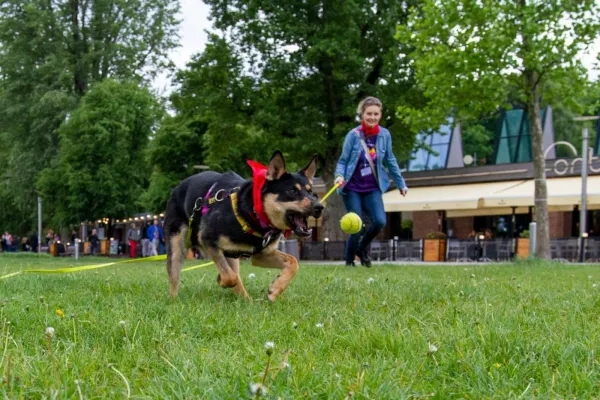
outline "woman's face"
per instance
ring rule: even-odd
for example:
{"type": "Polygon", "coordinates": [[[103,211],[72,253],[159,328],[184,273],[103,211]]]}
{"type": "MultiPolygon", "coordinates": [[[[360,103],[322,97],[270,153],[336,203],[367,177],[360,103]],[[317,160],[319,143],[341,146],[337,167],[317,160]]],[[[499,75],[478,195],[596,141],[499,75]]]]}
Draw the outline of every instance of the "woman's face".
{"type": "Polygon", "coordinates": [[[378,124],[381,118],[381,110],[379,106],[375,105],[369,105],[364,111],[362,115],[362,119],[367,127],[372,127],[378,124]]]}

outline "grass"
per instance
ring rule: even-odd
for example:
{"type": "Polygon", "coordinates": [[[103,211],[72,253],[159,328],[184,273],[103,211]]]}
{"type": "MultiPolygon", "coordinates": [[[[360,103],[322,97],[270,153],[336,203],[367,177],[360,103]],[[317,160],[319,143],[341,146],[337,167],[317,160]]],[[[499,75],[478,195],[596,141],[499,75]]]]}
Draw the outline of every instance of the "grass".
{"type": "MultiPolygon", "coordinates": [[[[277,272],[242,264],[242,276],[253,302],[247,302],[217,286],[214,266],[184,273],[179,299],[169,300],[164,262],[145,262],[61,275],[21,275],[0,281],[0,393],[7,398],[126,398],[182,398],[227,399],[251,398],[250,384],[262,382],[267,362],[265,343],[271,340],[275,345],[266,377],[267,398],[343,399],[347,398],[394,399],[423,398],[449,399],[586,398],[600,398],[600,368],[597,354],[600,349],[600,271],[597,266],[527,263],[507,265],[421,266],[378,266],[371,269],[304,265],[288,289],[273,305],[264,300],[266,288],[277,272]],[[55,328],[51,341],[44,333],[47,327],[55,328]]],[[[107,260],[87,258],[81,261],[45,257],[0,255],[0,276],[29,267],[54,268],[107,260]]]]}

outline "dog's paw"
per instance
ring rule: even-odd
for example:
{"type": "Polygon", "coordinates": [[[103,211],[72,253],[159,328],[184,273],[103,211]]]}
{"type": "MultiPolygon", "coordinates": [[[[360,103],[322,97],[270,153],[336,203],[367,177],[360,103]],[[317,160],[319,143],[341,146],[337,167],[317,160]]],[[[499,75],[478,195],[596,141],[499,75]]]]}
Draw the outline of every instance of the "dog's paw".
{"type": "Polygon", "coordinates": [[[267,293],[267,298],[270,302],[274,302],[279,294],[279,290],[275,289],[269,289],[267,293]]]}

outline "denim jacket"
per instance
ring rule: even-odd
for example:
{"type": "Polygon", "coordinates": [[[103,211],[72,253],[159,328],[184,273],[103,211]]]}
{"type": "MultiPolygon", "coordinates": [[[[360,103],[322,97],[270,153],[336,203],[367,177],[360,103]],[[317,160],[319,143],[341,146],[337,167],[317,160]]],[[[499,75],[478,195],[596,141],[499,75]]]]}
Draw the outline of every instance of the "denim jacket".
{"type": "MultiPolygon", "coordinates": [[[[388,170],[398,189],[402,189],[407,187],[395,157],[392,151],[392,147],[391,134],[386,128],[380,127],[380,131],[377,136],[376,143],[376,150],[377,154],[375,166],[377,170],[378,182],[379,188],[383,194],[389,189],[390,183],[387,171],[383,167],[384,160],[388,170]]],[[[360,157],[361,152],[364,151],[360,142],[359,126],[348,133],[345,138],[341,155],[338,161],[335,172],[335,176],[343,176],[346,185],[349,182],[354,172],[360,157]]],[[[344,187],[338,188],[338,193],[343,194],[344,187]]]]}

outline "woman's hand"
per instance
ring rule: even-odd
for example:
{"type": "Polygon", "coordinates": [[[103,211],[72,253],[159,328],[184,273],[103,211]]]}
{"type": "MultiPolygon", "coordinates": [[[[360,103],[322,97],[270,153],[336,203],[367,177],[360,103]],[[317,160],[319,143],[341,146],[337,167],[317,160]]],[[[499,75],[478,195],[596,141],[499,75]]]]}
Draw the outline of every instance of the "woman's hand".
{"type": "Polygon", "coordinates": [[[408,192],[408,188],[406,187],[403,188],[398,190],[403,197],[406,196],[407,192],[408,192]]]}
{"type": "Polygon", "coordinates": [[[344,185],[345,182],[343,177],[341,176],[337,176],[335,179],[334,183],[335,185],[340,187],[344,185]]]}

